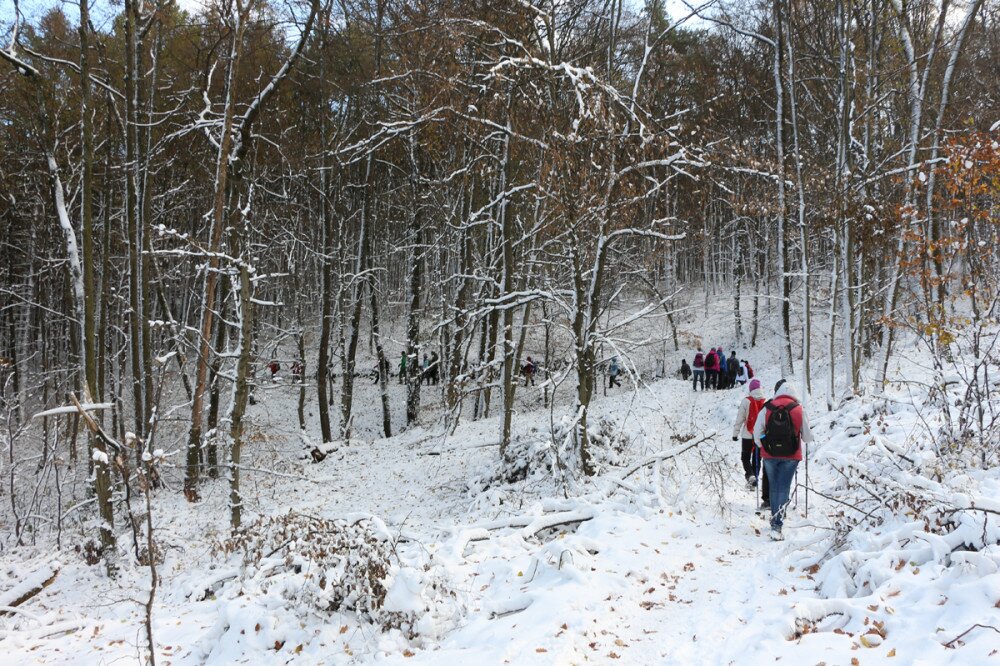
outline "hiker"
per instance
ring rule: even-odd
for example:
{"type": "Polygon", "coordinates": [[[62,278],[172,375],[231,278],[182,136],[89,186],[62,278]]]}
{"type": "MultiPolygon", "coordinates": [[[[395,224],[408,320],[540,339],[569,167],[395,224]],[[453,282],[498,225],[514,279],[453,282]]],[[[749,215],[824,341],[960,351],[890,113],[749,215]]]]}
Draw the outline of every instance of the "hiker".
{"type": "Polygon", "coordinates": [[[691,376],[692,372],[691,367],[687,363],[686,359],[682,359],[682,364],[680,370],[681,378],[685,381],[691,376]]]}
{"type": "Polygon", "coordinates": [[[383,356],[381,364],[377,361],[371,373],[373,382],[373,384],[379,384],[381,377],[381,373],[384,373],[387,379],[391,374],[389,358],[383,356]]]}
{"type": "Polygon", "coordinates": [[[430,383],[435,386],[439,384],[440,374],[440,363],[439,361],[440,357],[436,351],[432,351],[430,359],[429,374],[430,372],[430,383]]]}
{"type": "Polygon", "coordinates": [[[728,371],[727,379],[728,387],[733,389],[736,385],[736,380],[740,367],[739,361],[737,359],[735,350],[733,350],[727,362],[727,373],[728,371]]]}
{"type": "Polygon", "coordinates": [[[522,367],[522,372],[524,376],[525,386],[534,386],[535,381],[534,381],[536,370],[536,365],[531,356],[529,355],[522,367]]]}
{"type": "Polygon", "coordinates": [[[738,364],[737,374],[735,376],[734,381],[741,387],[746,385],[749,380],[746,370],[745,366],[742,364],[738,364]]]}
{"type": "Polygon", "coordinates": [[[693,360],[693,390],[697,392],[698,383],[700,379],[703,392],[705,389],[705,360],[700,346],[693,360]]]}
{"type": "MultiPolygon", "coordinates": [[[[753,490],[757,485],[757,473],[759,469],[759,458],[756,454],[754,440],[752,434],[760,411],[766,401],[759,380],[755,379],[750,382],[748,394],[741,400],[736,420],[733,427],[733,441],[742,440],[741,461],[747,487],[753,490]]],[[[763,482],[764,501],[767,502],[768,483],[765,475],[763,482]]]]}
{"type": "Polygon", "coordinates": [[[720,346],[717,351],[718,357],[718,368],[717,389],[724,389],[728,388],[727,381],[728,377],[727,358],[722,347],[720,346]]]}
{"type": "Polygon", "coordinates": [[[748,361],[744,359],[742,363],[746,371],[746,374],[749,380],[754,378],[754,372],[748,361]]]}
{"type": "Polygon", "coordinates": [[[277,373],[279,372],[280,368],[280,364],[277,359],[272,359],[272,360],[267,367],[271,374],[271,381],[274,382],[278,381],[277,373]]]}
{"type": "Polygon", "coordinates": [[[719,360],[714,347],[706,356],[704,360],[704,364],[707,388],[714,389],[718,389],[719,365],[719,360]]]}
{"type": "Polygon", "coordinates": [[[405,350],[401,352],[401,355],[398,368],[399,369],[398,380],[398,384],[403,384],[405,381],[407,373],[407,366],[408,358],[405,350]]]}
{"type": "Polygon", "coordinates": [[[803,459],[802,444],[812,442],[813,438],[805,412],[797,400],[798,393],[792,384],[782,379],[776,384],[774,397],[763,405],[764,414],[755,421],[753,432],[753,437],[762,458],[765,472],[769,481],[769,501],[771,516],[771,539],[778,541],[783,539],[782,528],[798,463],[803,459]]]}
{"type": "Polygon", "coordinates": [[[304,371],[304,366],[302,362],[297,360],[291,365],[291,372],[295,382],[298,383],[302,383],[304,371]]]}
{"type": "Polygon", "coordinates": [[[609,380],[609,384],[608,388],[612,388],[621,385],[618,379],[621,371],[617,357],[613,357],[608,370],[609,380]]]}

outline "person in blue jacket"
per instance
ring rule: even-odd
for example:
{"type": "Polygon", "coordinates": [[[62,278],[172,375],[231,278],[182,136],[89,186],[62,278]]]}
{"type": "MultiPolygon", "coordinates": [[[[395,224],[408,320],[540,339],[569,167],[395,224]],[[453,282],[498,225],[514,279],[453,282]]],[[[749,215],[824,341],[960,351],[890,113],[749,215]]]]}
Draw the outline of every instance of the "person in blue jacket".
{"type": "Polygon", "coordinates": [[[720,346],[720,353],[718,354],[719,372],[719,378],[718,380],[717,389],[729,388],[726,379],[728,377],[727,366],[727,358],[723,351],[722,353],[720,346]]]}

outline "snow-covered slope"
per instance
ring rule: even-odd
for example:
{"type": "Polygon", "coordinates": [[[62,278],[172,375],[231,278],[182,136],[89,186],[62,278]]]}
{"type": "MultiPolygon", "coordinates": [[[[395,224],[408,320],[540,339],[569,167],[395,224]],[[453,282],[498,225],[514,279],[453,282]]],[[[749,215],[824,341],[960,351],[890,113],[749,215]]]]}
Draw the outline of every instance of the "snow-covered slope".
{"type": "MultiPolygon", "coordinates": [[[[813,492],[805,518],[805,488],[800,488],[783,544],[767,540],[765,519],[755,515],[755,495],[744,486],[737,445],[730,437],[741,391],[693,392],[689,384],[668,378],[635,391],[616,389],[596,401],[594,416],[612,419],[628,443],[623,456],[592,479],[555,480],[545,473],[483,490],[470,480],[488,478],[497,465],[498,420],[467,421],[447,437],[432,423],[390,439],[358,440],[340,446],[320,464],[313,464],[294,417],[297,389],[280,385],[268,390],[251,412],[254,431],[245,469],[247,519],[287,512],[365,522],[394,543],[385,608],[410,618],[402,629],[384,629],[352,612],[327,612],[308,602],[309,572],[290,572],[278,584],[239,570],[235,558],[217,548],[228,536],[227,488],[223,480],[206,483],[201,505],[190,506],[176,491],[158,491],[154,505],[155,537],[165,557],[153,616],[159,662],[175,664],[286,663],[570,664],[575,663],[700,664],[806,663],[986,663],[996,657],[1000,634],[974,625],[1000,627],[1000,558],[995,545],[943,562],[930,542],[921,551],[899,541],[899,525],[861,526],[849,539],[852,558],[867,557],[872,590],[847,589],[857,575],[850,560],[829,557],[840,506],[813,492]],[[663,451],[676,451],[701,441],[684,453],[634,469],[663,451]]],[[[116,580],[62,552],[62,569],[49,587],[3,622],[4,663],[130,663],[142,659],[148,570],[125,562],[116,580]]],[[[875,411],[875,401],[857,400],[830,414],[807,402],[817,435],[809,479],[818,491],[832,498],[838,483],[835,465],[864,456],[875,411]]],[[[23,548],[5,555],[3,589],[52,564],[52,552],[23,548]]],[[[917,415],[901,409],[878,420],[881,437],[905,448],[917,415]]],[[[551,423],[548,409],[524,410],[517,415],[516,433],[543,439],[551,423]]],[[[980,472],[977,498],[998,490],[996,473],[980,472]]],[[[530,388],[521,395],[537,404],[540,389],[530,388]]]]}

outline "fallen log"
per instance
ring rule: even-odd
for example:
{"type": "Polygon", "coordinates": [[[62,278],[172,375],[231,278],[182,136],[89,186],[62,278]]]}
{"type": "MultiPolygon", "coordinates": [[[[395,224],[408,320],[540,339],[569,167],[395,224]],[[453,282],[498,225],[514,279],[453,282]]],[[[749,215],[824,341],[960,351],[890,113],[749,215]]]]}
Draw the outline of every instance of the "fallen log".
{"type": "MultiPolygon", "coordinates": [[[[46,567],[32,574],[5,592],[0,593],[0,607],[11,608],[16,608],[42,592],[47,587],[53,583],[60,569],[59,564],[54,564],[46,567]]],[[[10,610],[0,610],[0,615],[10,614],[10,610]]]]}

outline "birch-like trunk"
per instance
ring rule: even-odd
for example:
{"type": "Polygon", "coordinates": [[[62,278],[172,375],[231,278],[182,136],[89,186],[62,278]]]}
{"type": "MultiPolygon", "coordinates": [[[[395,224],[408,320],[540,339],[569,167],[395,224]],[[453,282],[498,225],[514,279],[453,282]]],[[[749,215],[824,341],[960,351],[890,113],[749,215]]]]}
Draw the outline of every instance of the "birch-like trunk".
{"type": "Polygon", "coordinates": [[[212,223],[208,248],[209,254],[202,292],[202,305],[195,388],[191,413],[191,426],[187,448],[186,469],[184,488],[189,501],[195,501],[197,497],[196,487],[199,477],[199,452],[202,442],[202,423],[205,391],[207,387],[208,367],[210,360],[210,342],[213,330],[216,286],[219,264],[218,250],[221,245],[222,232],[226,221],[226,199],[230,157],[233,139],[236,75],[240,63],[244,17],[241,10],[234,13],[235,24],[232,30],[225,86],[225,100],[222,129],[217,156],[212,215],[212,223]]]}

